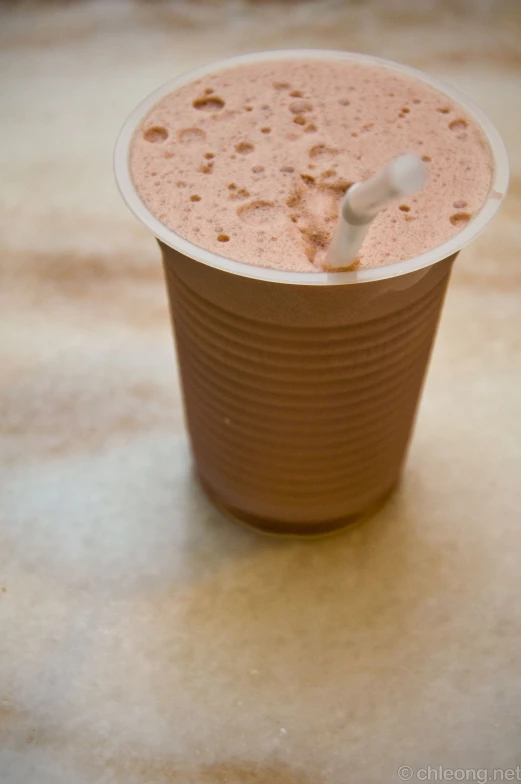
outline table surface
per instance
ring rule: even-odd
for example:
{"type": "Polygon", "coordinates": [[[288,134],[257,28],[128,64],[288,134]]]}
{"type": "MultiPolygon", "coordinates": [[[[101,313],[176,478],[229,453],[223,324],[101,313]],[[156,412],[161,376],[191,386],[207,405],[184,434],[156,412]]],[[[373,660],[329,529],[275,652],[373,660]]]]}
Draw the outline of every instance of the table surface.
{"type": "Polygon", "coordinates": [[[410,765],[413,780],[425,780],[424,768],[507,770],[521,764],[521,491],[520,138],[521,5],[515,1],[449,2],[227,2],[129,3],[116,1],[2,6],[0,13],[0,373],[1,481],[0,516],[0,781],[21,784],[120,784],[332,784],[398,781],[399,766],[410,765]],[[111,176],[112,143],[123,119],[144,95],[179,71],[235,52],[293,46],[355,49],[398,59],[450,80],[479,103],[499,127],[511,152],[512,187],[498,218],[457,260],[401,491],[375,519],[345,535],[311,542],[264,539],[227,521],[204,499],[193,478],[184,426],[158,249],[121,203],[111,176]]]}

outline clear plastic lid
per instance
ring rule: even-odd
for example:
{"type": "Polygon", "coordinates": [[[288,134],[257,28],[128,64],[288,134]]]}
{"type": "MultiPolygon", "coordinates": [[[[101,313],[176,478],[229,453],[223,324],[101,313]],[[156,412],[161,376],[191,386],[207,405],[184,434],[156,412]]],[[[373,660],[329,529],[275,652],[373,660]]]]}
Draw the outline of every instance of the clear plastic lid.
{"type": "Polygon", "coordinates": [[[343,51],[295,49],[254,53],[230,58],[186,72],[162,85],[137,106],[123,126],[116,143],[114,161],[116,181],[125,202],[138,219],[162,242],[194,260],[230,273],[260,280],[301,285],[342,285],[391,278],[427,267],[455,253],[475,238],[485,227],[497,211],[507,191],[509,178],[509,163],[505,145],[497,129],[481,110],[457,90],[434,77],[415,69],[381,58],[343,51]],[[476,121],[489,145],[493,162],[492,180],[488,196],[480,210],[462,230],[442,244],[417,256],[376,268],[329,273],[321,272],[302,273],[271,269],[232,260],[196,245],[169,228],[150,212],[135,189],[130,173],[129,162],[130,147],[136,129],[150,110],[166,95],[201,77],[239,65],[278,60],[344,60],[388,68],[398,73],[405,74],[433,87],[460,105],[476,121]]]}

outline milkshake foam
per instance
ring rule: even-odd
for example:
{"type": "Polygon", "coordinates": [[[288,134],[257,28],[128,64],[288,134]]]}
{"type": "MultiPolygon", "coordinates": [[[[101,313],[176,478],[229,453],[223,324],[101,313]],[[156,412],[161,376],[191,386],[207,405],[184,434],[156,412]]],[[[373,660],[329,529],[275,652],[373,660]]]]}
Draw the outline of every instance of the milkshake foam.
{"type": "Polygon", "coordinates": [[[430,177],[422,192],[392,205],[376,217],[355,261],[355,268],[377,267],[410,258],[439,245],[463,228],[482,206],[490,189],[493,156],[476,122],[446,96],[421,81],[383,66],[345,60],[283,60],[240,65],[207,75],[167,95],[145,116],[133,139],[129,164],[134,184],[143,202],[165,225],[193,243],[234,260],[270,268],[304,272],[317,271],[330,242],[342,196],[351,183],[367,178],[402,152],[416,153],[427,163],[430,177]]]}

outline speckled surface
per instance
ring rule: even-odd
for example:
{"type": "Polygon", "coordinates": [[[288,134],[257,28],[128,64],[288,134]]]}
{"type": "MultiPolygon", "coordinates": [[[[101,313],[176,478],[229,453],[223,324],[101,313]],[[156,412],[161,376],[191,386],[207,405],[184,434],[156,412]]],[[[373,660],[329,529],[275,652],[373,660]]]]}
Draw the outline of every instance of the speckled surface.
{"type": "Polygon", "coordinates": [[[490,190],[492,162],[490,149],[476,121],[446,95],[406,75],[359,61],[297,61],[264,62],[229,68],[190,83],[160,100],[148,113],[134,135],[130,157],[132,177],[142,200],[157,218],[191,242],[232,259],[266,267],[303,272],[318,271],[324,263],[343,197],[349,185],[372,176],[404,151],[424,158],[427,182],[420,192],[391,204],[376,217],[360,250],[356,268],[374,267],[410,258],[438,246],[464,227],[483,205],[490,190]]]}
{"type": "Polygon", "coordinates": [[[521,457],[520,176],[520,7],[516,2],[406,3],[187,4],[60,3],[40,11],[21,6],[0,10],[0,270],[0,462],[0,780],[9,784],[172,784],[335,784],[398,781],[397,768],[506,769],[521,764],[520,592],[521,588],[521,495],[518,478],[521,457]],[[312,543],[261,538],[228,522],[207,503],[193,480],[182,415],[158,248],[121,203],[110,172],[113,142],[122,120],[144,94],[182,69],[247,49],[285,46],[325,46],[356,49],[399,59],[450,80],[478,102],[498,125],[510,150],[514,182],[497,220],[456,262],[405,478],[399,492],[376,518],[348,534],[312,543]]]}

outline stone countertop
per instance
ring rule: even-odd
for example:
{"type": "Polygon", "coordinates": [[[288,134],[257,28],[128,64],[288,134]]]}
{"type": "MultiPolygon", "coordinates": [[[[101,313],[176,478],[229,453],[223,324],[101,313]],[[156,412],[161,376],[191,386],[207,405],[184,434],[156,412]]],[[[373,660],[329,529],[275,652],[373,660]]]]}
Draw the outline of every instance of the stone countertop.
{"type": "Polygon", "coordinates": [[[468,769],[512,769],[521,764],[521,385],[520,226],[521,6],[514,0],[343,2],[84,2],[0,7],[0,463],[0,779],[3,784],[334,784],[397,781],[400,765],[413,768],[411,781],[425,780],[425,768],[468,769]],[[120,201],[111,174],[112,142],[125,116],[150,89],[188,67],[246,50],[292,46],[356,49],[398,59],[452,81],[483,107],[504,134],[512,158],[512,188],[497,220],[456,262],[403,485],[385,509],[371,522],[340,536],[313,542],[265,539],[224,519],[203,497],[191,473],[158,249],[120,201]]]}

